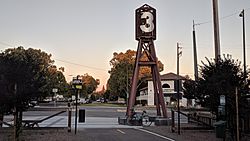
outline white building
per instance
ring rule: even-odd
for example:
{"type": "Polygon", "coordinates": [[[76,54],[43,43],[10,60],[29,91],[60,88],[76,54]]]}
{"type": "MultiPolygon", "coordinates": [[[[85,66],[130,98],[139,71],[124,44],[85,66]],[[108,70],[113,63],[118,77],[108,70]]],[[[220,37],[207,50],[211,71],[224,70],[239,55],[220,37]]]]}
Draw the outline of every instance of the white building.
{"type": "MultiPolygon", "coordinates": [[[[166,104],[169,105],[176,105],[177,97],[177,75],[173,73],[168,73],[166,74],[160,76],[160,77],[163,90],[164,98],[166,104]]],[[[154,98],[154,90],[153,83],[152,79],[148,79],[150,80],[147,80],[147,87],[145,87],[139,90],[139,94],[140,94],[136,99],[139,103],[143,103],[148,105],[150,106],[155,105],[154,98]]],[[[181,76],[179,77],[180,81],[180,92],[181,96],[180,101],[180,106],[184,106],[185,108],[187,105],[187,99],[182,97],[183,93],[182,89],[182,85],[186,78],[181,76]]]]}

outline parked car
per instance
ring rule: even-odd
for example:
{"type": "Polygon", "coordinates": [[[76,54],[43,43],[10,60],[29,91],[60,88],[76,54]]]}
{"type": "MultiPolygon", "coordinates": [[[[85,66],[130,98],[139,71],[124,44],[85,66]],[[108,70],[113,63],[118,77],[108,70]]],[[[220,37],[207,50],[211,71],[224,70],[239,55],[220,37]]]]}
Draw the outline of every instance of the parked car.
{"type": "Polygon", "coordinates": [[[88,99],[86,99],[86,104],[92,103],[92,100],[88,99]]]}
{"type": "MultiPolygon", "coordinates": [[[[77,101],[78,104],[85,104],[86,102],[87,101],[83,98],[79,98],[77,101]]],[[[76,104],[76,100],[74,100],[73,102],[74,106],[76,104]]]]}
{"type": "Polygon", "coordinates": [[[29,102],[29,107],[33,107],[37,105],[38,105],[38,101],[34,100],[33,100],[29,102]]]}

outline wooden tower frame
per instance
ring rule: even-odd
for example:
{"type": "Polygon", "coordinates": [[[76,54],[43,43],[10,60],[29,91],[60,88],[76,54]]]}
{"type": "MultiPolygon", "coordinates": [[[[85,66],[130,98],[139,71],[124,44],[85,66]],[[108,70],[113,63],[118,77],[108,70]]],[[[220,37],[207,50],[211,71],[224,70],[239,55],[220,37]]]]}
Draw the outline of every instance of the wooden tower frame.
{"type": "Polygon", "coordinates": [[[157,116],[162,116],[161,113],[161,109],[164,117],[167,117],[167,112],[164,100],[164,97],[161,82],[158,65],[158,61],[155,50],[154,41],[156,38],[156,10],[146,4],[141,7],[137,9],[136,10],[136,40],[138,40],[138,45],[135,63],[132,80],[132,85],[128,103],[127,110],[127,117],[130,119],[133,113],[136,97],[136,91],[138,80],[140,67],[145,66],[149,66],[151,69],[152,78],[153,82],[154,90],[154,95],[157,113],[157,116]],[[144,53],[147,57],[147,61],[142,61],[141,59],[144,53]]]}

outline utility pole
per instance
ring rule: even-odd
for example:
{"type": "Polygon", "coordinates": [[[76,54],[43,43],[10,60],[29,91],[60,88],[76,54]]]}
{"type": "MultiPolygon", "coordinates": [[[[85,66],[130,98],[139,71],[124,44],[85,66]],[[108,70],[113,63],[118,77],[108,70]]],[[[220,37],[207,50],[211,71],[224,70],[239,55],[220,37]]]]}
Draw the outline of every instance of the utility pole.
{"type": "Polygon", "coordinates": [[[240,141],[239,136],[239,112],[238,107],[239,109],[238,104],[238,90],[236,86],[236,141],[240,141]]]}
{"type": "Polygon", "coordinates": [[[213,8],[213,16],[214,32],[214,38],[215,54],[215,60],[217,61],[220,56],[220,43],[219,28],[219,23],[218,8],[218,0],[212,0],[213,8]]]}
{"type": "Polygon", "coordinates": [[[179,88],[180,90],[179,82],[180,84],[179,77],[179,58],[182,54],[182,51],[180,51],[181,47],[179,47],[179,43],[177,43],[177,110],[178,114],[177,112],[178,116],[178,126],[177,124],[178,128],[178,133],[180,136],[180,104],[179,106],[180,100],[179,102],[180,96],[180,92],[179,88]]]}
{"type": "Polygon", "coordinates": [[[241,17],[242,17],[243,31],[243,63],[244,67],[243,65],[244,69],[244,71],[245,83],[247,78],[246,65],[246,59],[245,44],[245,19],[244,8],[239,15],[241,17]]]}
{"type": "MultiPolygon", "coordinates": [[[[15,102],[14,107],[14,141],[18,141],[19,139],[19,124],[21,124],[17,122],[19,122],[18,115],[19,110],[18,112],[17,107],[16,103],[15,102]]],[[[14,86],[14,95],[16,98],[17,94],[17,83],[15,83],[14,86]]]]}
{"type": "Polygon", "coordinates": [[[195,81],[199,80],[198,79],[198,71],[197,60],[197,56],[196,41],[195,28],[195,24],[193,19],[193,48],[194,62],[194,71],[195,81]]]}
{"type": "Polygon", "coordinates": [[[128,87],[128,64],[127,66],[127,73],[126,86],[126,103],[128,107],[128,100],[129,96],[128,87]]]}
{"type": "MultiPolygon", "coordinates": [[[[75,111],[75,135],[77,132],[77,120],[78,106],[77,108],[78,102],[78,89],[75,89],[75,95],[76,93],[75,98],[76,102],[75,111]]],[[[78,75],[77,78],[78,80],[78,75]]]]}

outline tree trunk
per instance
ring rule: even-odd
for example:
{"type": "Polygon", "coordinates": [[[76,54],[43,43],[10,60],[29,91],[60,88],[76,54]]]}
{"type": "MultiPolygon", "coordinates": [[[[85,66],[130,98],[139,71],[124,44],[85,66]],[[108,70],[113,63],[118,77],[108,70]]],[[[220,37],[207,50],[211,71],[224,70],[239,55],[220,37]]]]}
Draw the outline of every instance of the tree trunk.
{"type": "Polygon", "coordinates": [[[16,130],[17,134],[17,138],[19,139],[19,136],[22,131],[21,127],[22,129],[22,117],[23,113],[22,109],[18,109],[17,114],[17,132],[16,130]]]}
{"type": "MultiPolygon", "coordinates": [[[[0,113],[0,121],[4,121],[3,120],[4,118],[4,114],[2,113],[0,113]]],[[[0,122],[0,128],[1,127],[4,125],[2,124],[4,123],[0,122]]]]}
{"type": "Polygon", "coordinates": [[[14,118],[14,141],[18,141],[18,135],[17,132],[18,134],[17,130],[17,126],[18,118],[17,120],[18,116],[18,112],[15,104],[14,109],[14,114],[13,112],[14,118]]]}

